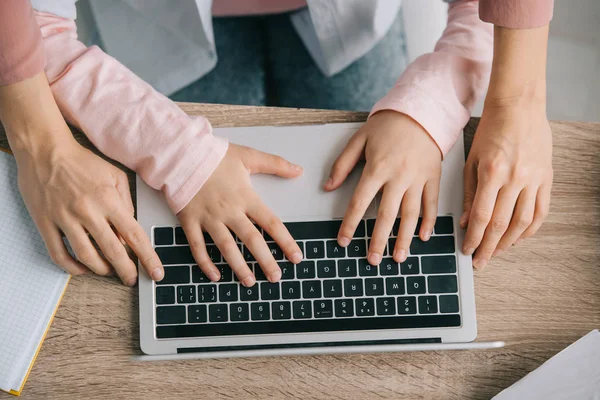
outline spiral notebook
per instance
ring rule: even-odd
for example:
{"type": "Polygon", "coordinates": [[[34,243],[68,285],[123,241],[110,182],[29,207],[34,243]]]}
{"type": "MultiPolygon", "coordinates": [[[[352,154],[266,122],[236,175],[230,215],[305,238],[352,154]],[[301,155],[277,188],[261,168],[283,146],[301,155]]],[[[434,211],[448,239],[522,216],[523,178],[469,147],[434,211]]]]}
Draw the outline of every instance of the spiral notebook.
{"type": "Polygon", "coordinates": [[[68,283],[69,275],[53,264],[50,259],[44,244],[25,206],[18,190],[16,164],[13,156],[0,150],[0,389],[15,395],[20,394],[68,283]]]}

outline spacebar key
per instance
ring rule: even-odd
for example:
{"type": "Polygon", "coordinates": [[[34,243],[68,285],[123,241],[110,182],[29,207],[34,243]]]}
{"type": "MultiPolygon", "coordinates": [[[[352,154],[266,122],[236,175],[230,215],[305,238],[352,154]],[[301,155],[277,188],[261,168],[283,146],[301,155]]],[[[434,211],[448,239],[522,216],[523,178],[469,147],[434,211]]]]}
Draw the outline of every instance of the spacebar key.
{"type": "Polygon", "coordinates": [[[191,251],[189,246],[175,246],[173,247],[156,247],[155,250],[161,261],[165,265],[187,264],[191,264],[195,263],[194,258],[191,251]]]}
{"type": "Polygon", "coordinates": [[[293,238],[297,240],[316,239],[333,239],[337,238],[338,232],[342,222],[341,220],[328,220],[324,221],[298,222],[288,222],[284,224],[293,238]]]}
{"type": "Polygon", "coordinates": [[[417,237],[414,238],[410,246],[410,252],[412,255],[433,254],[450,254],[455,252],[455,245],[453,236],[432,236],[427,242],[423,242],[417,237]]]}

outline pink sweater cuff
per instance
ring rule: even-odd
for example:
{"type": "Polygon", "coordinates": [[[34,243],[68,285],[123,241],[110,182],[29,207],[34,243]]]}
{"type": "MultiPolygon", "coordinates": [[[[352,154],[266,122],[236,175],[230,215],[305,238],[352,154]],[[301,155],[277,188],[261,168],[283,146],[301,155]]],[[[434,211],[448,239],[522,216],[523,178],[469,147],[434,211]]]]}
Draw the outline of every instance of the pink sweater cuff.
{"type": "Polygon", "coordinates": [[[501,27],[517,29],[524,29],[535,28],[547,25],[551,21],[553,14],[553,6],[554,0],[480,0],[480,4],[479,13],[482,20],[501,27]]]}
{"type": "Polygon", "coordinates": [[[34,76],[44,70],[45,60],[40,31],[37,24],[29,1],[21,0],[0,0],[0,86],[15,83],[34,76]]]}

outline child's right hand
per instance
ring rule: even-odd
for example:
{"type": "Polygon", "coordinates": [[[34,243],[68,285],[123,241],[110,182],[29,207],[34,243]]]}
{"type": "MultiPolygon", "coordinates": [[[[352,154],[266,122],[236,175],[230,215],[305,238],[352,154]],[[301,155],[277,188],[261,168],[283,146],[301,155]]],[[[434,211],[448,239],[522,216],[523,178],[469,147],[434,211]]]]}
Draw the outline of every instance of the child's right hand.
{"type": "Polygon", "coordinates": [[[286,178],[293,178],[302,174],[302,168],[278,156],[261,152],[247,147],[230,144],[227,153],[216,169],[193,198],[178,215],[196,261],[207,277],[213,281],[220,280],[220,272],[209,257],[202,231],[208,232],[228,264],[244,286],[249,287],[254,285],[256,281],[232,235],[232,231],[245,244],[259,264],[270,282],[277,282],[281,277],[281,271],[262,235],[253,223],[263,228],[281,248],[287,259],[296,264],[302,260],[303,255],[295,240],[275,214],[269,210],[251,186],[250,175],[257,173],[271,174],[286,178]]]}

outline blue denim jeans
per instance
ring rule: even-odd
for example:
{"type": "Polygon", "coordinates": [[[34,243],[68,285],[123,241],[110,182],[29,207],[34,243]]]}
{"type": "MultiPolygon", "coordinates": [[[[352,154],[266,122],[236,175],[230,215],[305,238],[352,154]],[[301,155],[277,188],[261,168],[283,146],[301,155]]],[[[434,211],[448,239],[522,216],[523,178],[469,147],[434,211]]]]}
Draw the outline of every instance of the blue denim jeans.
{"type": "Polygon", "coordinates": [[[180,101],[248,105],[259,105],[368,111],[394,84],[407,64],[404,30],[400,13],[388,33],[372,50],[339,73],[331,77],[324,76],[314,62],[292,25],[288,13],[270,16],[213,18],[213,24],[218,60],[216,67],[208,74],[170,96],[173,100],[180,101]]]}

